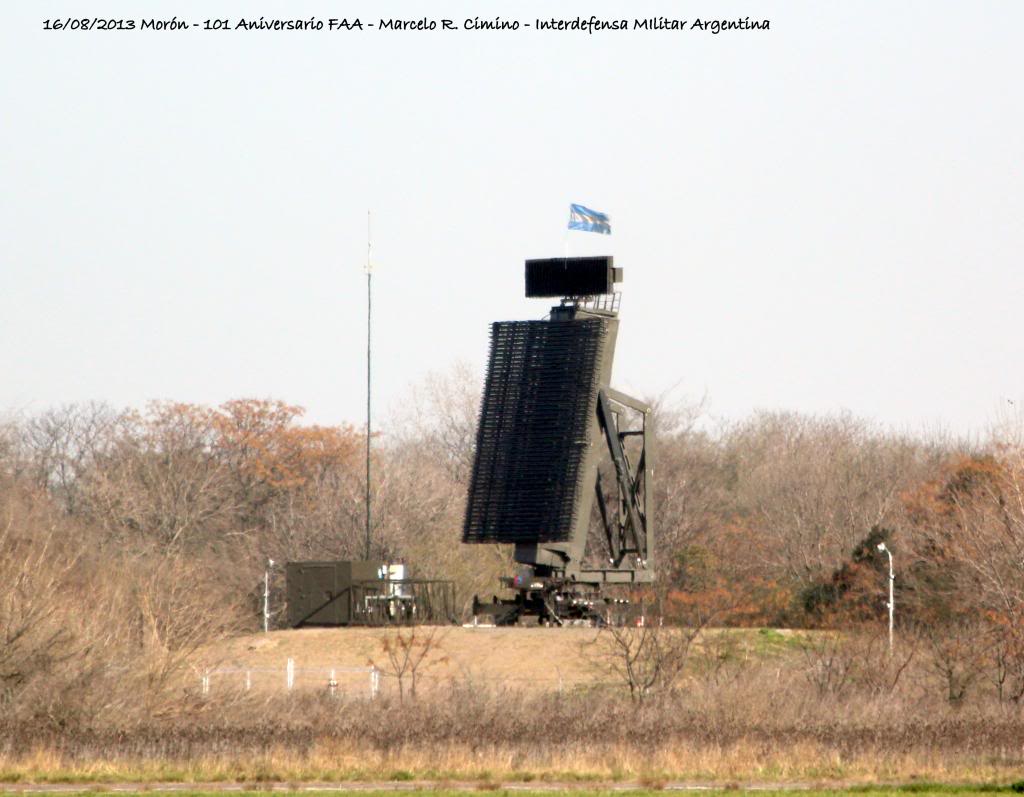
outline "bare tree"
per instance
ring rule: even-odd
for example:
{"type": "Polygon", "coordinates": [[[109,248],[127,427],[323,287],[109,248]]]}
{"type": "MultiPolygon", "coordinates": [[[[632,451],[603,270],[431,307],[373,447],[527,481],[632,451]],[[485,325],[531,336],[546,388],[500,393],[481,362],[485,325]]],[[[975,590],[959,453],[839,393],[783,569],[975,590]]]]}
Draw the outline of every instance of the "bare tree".
{"type": "Polygon", "coordinates": [[[63,594],[70,572],[76,565],[75,556],[64,551],[52,529],[39,535],[24,533],[38,521],[31,506],[17,506],[18,498],[8,492],[0,501],[0,598],[0,705],[11,700],[15,692],[34,678],[46,676],[59,664],[72,655],[75,623],[63,594]]]}
{"type": "Polygon", "coordinates": [[[726,439],[728,467],[735,472],[737,510],[768,544],[764,548],[765,564],[774,572],[803,588],[835,569],[870,529],[883,523],[898,505],[899,492],[930,468],[926,451],[918,444],[882,434],[865,423],[846,415],[820,418],[784,413],[762,414],[730,431],[726,439]]]}
{"type": "Polygon", "coordinates": [[[370,658],[369,664],[380,670],[385,674],[395,678],[398,686],[400,701],[404,700],[406,679],[409,683],[409,696],[415,699],[418,679],[424,671],[434,666],[447,662],[447,657],[440,655],[445,634],[435,626],[413,626],[399,628],[381,639],[380,646],[387,663],[382,666],[370,658]]]}
{"type": "Polygon", "coordinates": [[[1024,637],[1021,628],[1005,625],[994,627],[989,661],[986,670],[988,679],[995,688],[999,700],[1019,704],[1024,698],[1024,637]]]}
{"type": "Polygon", "coordinates": [[[393,420],[393,435],[401,442],[412,442],[430,447],[434,458],[445,466],[451,479],[460,485],[468,485],[476,439],[476,432],[482,386],[482,377],[467,363],[460,361],[444,372],[428,374],[422,382],[412,387],[393,420]]]}
{"type": "Polygon", "coordinates": [[[614,626],[602,628],[595,639],[584,647],[584,653],[600,672],[628,688],[631,698],[640,704],[654,691],[670,691],[677,682],[686,665],[692,644],[700,632],[700,628],[666,627],[654,624],[614,626]]]}
{"type": "Polygon", "coordinates": [[[819,696],[840,696],[856,690],[870,694],[888,694],[894,692],[917,653],[917,637],[903,636],[899,649],[892,652],[889,648],[886,634],[872,630],[854,629],[841,632],[823,632],[801,637],[798,644],[804,659],[803,674],[819,696]]]}
{"type": "Polygon", "coordinates": [[[923,624],[919,630],[925,655],[925,660],[933,678],[950,704],[961,705],[983,672],[992,643],[992,639],[987,628],[982,623],[958,622],[948,622],[940,624],[923,624]]]}
{"type": "Polygon", "coordinates": [[[84,404],[71,404],[49,410],[29,419],[21,426],[22,440],[30,461],[30,472],[35,483],[51,492],[61,503],[65,511],[72,515],[78,510],[83,478],[94,465],[97,457],[107,449],[118,421],[118,414],[106,404],[93,402],[84,404]]]}
{"type": "Polygon", "coordinates": [[[128,412],[118,421],[116,437],[87,474],[84,500],[90,513],[115,536],[136,535],[141,539],[165,547],[177,547],[204,537],[230,532],[237,505],[229,488],[229,473],[212,448],[213,437],[206,411],[185,405],[153,404],[147,417],[128,412]]]}

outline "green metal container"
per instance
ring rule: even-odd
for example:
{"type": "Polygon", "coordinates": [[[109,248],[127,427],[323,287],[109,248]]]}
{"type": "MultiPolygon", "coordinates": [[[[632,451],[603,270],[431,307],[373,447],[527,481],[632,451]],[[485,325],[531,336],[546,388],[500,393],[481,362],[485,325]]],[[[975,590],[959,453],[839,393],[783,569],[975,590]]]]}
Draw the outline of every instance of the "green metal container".
{"type": "Polygon", "coordinates": [[[359,590],[357,585],[382,580],[383,561],[307,561],[286,563],[287,618],[289,626],[295,628],[306,626],[344,626],[360,622],[359,590]]]}

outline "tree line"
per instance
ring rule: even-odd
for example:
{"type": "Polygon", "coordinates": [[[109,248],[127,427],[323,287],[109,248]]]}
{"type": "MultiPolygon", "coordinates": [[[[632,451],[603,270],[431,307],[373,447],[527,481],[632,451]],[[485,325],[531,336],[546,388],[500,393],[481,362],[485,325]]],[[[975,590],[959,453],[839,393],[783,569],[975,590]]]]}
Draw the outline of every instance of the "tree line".
{"type": "MultiPolygon", "coordinates": [[[[0,690],[9,697],[33,682],[33,674],[90,656],[104,673],[144,651],[152,682],[168,677],[197,647],[219,635],[258,627],[260,582],[267,560],[358,559],[364,556],[364,430],[304,423],[302,408],[279,401],[248,399],[211,407],[164,401],[125,411],[97,403],[70,405],[8,418],[0,427],[0,690]]],[[[884,623],[888,564],[876,547],[883,541],[897,556],[897,624],[927,634],[937,651],[949,650],[953,692],[970,679],[969,649],[1001,658],[1008,693],[1024,694],[1024,451],[1009,426],[982,443],[895,433],[849,415],[815,416],[765,411],[729,424],[708,424],[700,404],[656,402],[656,592],[636,597],[683,619],[698,610],[701,624],[844,628],[884,623]]],[[[495,592],[499,575],[511,573],[510,551],[500,546],[461,545],[462,513],[472,460],[480,380],[468,367],[459,366],[417,384],[373,441],[371,556],[408,563],[412,576],[453,579],[465,610],[474,595],[495,592]]]]}

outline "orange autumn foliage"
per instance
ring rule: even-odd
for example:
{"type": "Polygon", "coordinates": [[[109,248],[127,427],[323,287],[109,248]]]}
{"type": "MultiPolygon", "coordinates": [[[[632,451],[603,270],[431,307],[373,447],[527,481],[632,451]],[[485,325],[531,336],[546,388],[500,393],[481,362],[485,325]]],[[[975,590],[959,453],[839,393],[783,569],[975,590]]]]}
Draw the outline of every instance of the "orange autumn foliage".
{"type": "Polygon", "coordinates": [[[244,399],[226,402],[210,414],[210,422],[217,436],[215,445],[225,458],[233,463],[242,478],[280,489],[298,488],[315,479],[327,468],[348,463],[355,458],[361,444],[352,427],[297,426],[296,422],[304,413],[303,408],[271,400],[244,399]]]}

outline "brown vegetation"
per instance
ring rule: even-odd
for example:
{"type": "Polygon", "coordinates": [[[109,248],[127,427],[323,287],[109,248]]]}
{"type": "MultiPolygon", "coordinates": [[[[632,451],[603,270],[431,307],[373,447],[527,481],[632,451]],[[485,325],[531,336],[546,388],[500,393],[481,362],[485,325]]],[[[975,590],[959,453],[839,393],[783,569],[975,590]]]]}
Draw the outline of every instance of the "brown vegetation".
{"type": "MultiPolygon", "coordinates": [[[[658,589],[631,596],[645,607],[645,626],[604,632],[588,649],[598,674],[541,688],[500,687],[455,655],[455,637],[403,637],[366,654],[403,683],[373,704],[325,695],[273,695],[220,690],[203,697],[195,669],[228,640],[258,628],[260,581],[267,559],[360,558],[363,544],[363,439],[356,428],[303,425],[301,409],[280,402],[243,400],[213,408],[165,402],[122,413],[101,405],[65,407],[0,425],[0,750],[9,769],[45,748],[69,767],[102,755],[143,760],[167,756],[185,768],[228,747],[266,759],[273,749],[315,768],[328,750],[398,768],[413,760],[450,762],[439,769],[600,773],[659,771],[718,777],[763,766],[781,774],[839,771],[880,778],[887,772],[937,772],[939,751],[965,776],[1019,764],[1024,667],[1024,451],[1009,434],[981,447],[888,434],[852,418],[765,414],[711,432],[698,425],[693,409],[661,409],[656,487],[658,589]],[[891,652],[884,632],[887,564],[875,548],[883,541],[897,556],[897,640],[891,652]],[[795,635],[707,631],[710,623],[729,626],[789,626],[818,631],[795,635]],[[406,690],[406,678],[423,679],[430,661],[430,688],[406,690]]],[[[430,380],[376,441],[373,556],[409,562],[413,575],[455,579],[464,609],[475,593],[489,594],[508,567],[508,550],[459,544],[478,382],[464,368],[430,380]]],[[[281,606],[281,577],[275,576],[274,605],[281,606]]]]}
{"type": "Polygon", "coordinates": [[[436,779],[686,779],[725,782],[740,780],[1008,780],[1020,773],[1024,728],[1015,712],[946,708],[941,698],[915,703],[913,696],[869,695],[856,679],[842,692],[808,690],[803,667],[792,661],[731,669],[718,684],[697,668],[673,691],[637,704],[615,689],[533,693],[458,682],[429,697],[399,702],[397,695],[373,701],[332,697],[325,691],[267,698],[221,697],[187,720],[141,724],[130,728],[80,727],[72,733],[38,724],[7,727],[0,748],[0,768],[11,777],[58,777],[267,780],[419,778],[436,779]]]}
{"type": "Polygon", "coordinates": [[[380,640],[380,651],[382,655],[367,661],[385,676],[392,678],[397,687],[398,699],[400,703],[405,699],[408,682],[408,697],[416,698],[418,681],[427,669],[447,661],[441,650],[444,634],[436,627],[410,626],[405,628],[399,627],[385,632],[380,640]]]}

